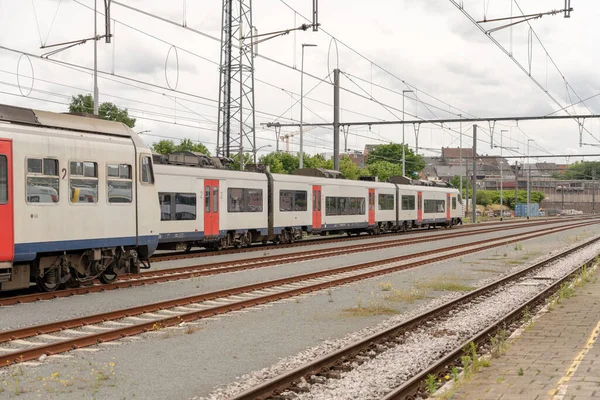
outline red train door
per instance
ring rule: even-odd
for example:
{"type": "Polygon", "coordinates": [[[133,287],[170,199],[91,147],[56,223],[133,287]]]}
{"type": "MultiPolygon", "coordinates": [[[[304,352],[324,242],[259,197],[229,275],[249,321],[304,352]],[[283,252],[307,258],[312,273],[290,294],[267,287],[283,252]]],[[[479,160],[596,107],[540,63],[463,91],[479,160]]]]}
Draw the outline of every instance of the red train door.
{"type": "Polygon", "coordinates": [[[205,236],[215,236],[219,235],[219,180],[204,180],[204,232],[205,236]]]}
{"type": "Polygon", "coordinates": [[[417,219],[418,223],[421,223],[423,218],[423,207],[422,196],[422,192],[418,192],[417,197],[417,219]]]}
{"type": "Polygon", "coordinates": [[[322,207],[321,200],[321,186],[313,186],[312,189],[313,193],[312,212],[312,229],[320,230],[322,226],[322,210],[321,212],[322,207]]]}
{"type": "Polygon", "coordinates": [[[451,219],[451,214],[450,216],[451,210],[451,196],[448,192],[447,194],[446,209],[446,217],[448,221],[451,219]]]}
{"type": "Polygon", "coordinates": [[[12,163],[12,141],[4,139],[0,139],[0,221],[2,221],[0,231],[0,262],[12,262],[14,257],[14,229],[13,196],[12,192],[13,188],[12,163]]]}
{"type": "Polygon", "coordinates": [[[375,225],[375,189],[371,188],[368,191],[369,195],[368,196],[369,200],[368,215],[368,222],[369,226],[375,225]]]}

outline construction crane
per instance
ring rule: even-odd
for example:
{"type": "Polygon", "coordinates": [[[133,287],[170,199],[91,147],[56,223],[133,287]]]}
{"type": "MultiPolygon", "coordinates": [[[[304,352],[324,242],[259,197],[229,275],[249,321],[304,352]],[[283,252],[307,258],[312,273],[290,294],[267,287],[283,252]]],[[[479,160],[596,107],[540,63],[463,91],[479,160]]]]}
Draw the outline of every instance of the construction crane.
{"type": "MultiPolygon", "coordinates": [[[[280,139],[282,142],[286,142],[286,153],[289,153],[289,146],[290,138],[291,138],[300,133],[300,131],[296,131],[296,132],[287,133],[280,135],[280,139]]],[[[314,127],[308,127],[303,130],[303,134],[314,129],[316,128],[314,127]]]]}

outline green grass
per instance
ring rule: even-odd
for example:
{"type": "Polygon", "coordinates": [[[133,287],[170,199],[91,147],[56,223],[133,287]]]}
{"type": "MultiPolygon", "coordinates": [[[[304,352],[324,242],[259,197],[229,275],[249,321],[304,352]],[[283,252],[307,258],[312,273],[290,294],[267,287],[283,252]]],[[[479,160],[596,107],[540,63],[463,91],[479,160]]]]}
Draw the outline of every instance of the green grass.
{"type": "Polygon", "coordinates": [[[400,302],[411,303],[411,304],[418,300],[425,299],[426,297],[425,293],[421,291],[416,289],[410,290],[394,290],[383,298],[388,301],[400,302]]]}

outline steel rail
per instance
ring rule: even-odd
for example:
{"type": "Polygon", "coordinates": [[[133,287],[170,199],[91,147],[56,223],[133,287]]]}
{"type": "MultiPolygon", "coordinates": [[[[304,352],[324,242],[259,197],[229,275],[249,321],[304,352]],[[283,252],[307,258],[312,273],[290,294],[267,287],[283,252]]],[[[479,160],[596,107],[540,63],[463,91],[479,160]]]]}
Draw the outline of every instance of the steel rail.
{"type": "MultiPolygon", "coordinates": [[[[585,267],[590,267],[597,259],[593,257],[571,272],[567,274],[533,297],[503,317],[498,319],[483,330],[462,343],[461,346],[456,348],[441,359],[436,362],[432,365],[411,378],[411,379],[382,398],[382,400],[395,400],[404,399],[412,394],[417,392],[424,387],[424,381],[428,374],[445,370],[448,365],[450,365],[464,354],[463,349],[472,342],[479,344],[488,340],[495,331],[501,326],[506,325],[518,320],[522,315],[526,308],[530,309],[555,293],[564,282],[569,280],[577,274],[585,267]]],[[[599,239],[594,239],[576,248],[579,249],[599,239]]]]}
{"type": "Polygon", "coordinates": [[[0,332],[0,343],[90,325],[152,312],[235,295],[331,275],[363,269],[397,261],[424,256],[430,254],[464,248],[469,249],[409,263],[403,263],[373,271],[364,272],[359,274],[323,282],[214,307],[149,321],[77,338],[70,338],[54,343],[47,343],[31,348],[0,355],[0,366],[36,359],[44,355],[50,355],[142,333],[161,328],[259,305],[303,294],[411,268],[489,249],[516,242],[589,225],[596,222],[587,222],[559,228],[550,228],[534,234],[517,234],[497,239],[490,245],[490,240],[454,246],[444,249],[439,249],[411,255],[398,257],[324,271],[306,274],[229,289],[150,304],[52,323],[0,332]],[[481,243],[487,243],[478,247],[473,246],[481,243]]]}
{"type": "MultiPolygon", "coordinates": [[[[475,298],[504,285],[513,280],[519,279],[534,270],[600,240],[600,238],[595,238],[582,244],[558,254],[515,273],[501,278],[487,285],[448,302],[433,310],[427,311],[407,321],[403,322],[367,337],[359,341],[313,361],[240,393],[230,398],[230,400],[251,400],[265,399],[278,394],[296,385],[302,379],[321,373],[325,373],[362,352],[373,348],[380,344],[393,341],[405,332],[425,323],[438,316],[446,314],[452,309],[471,301],[475,298]]],[[[406,387],[412,390],[399,390],[391,398],[397,399],[402,398],[409,392],[415,393],[415,385],[420,385],[424,378],[435,369],[429,367],[428,370],[420,373],[406,383],[406,387]]],[[[454,357],[445,358],[435,365],[437,369],[444,365],[448,365],[449,360],[453,360],[458,353],[453,352],[454,357]]],[[[469,339],[465,344],[471,343],[469,339]]],[[[505,317],[499,321],[505,321],[505,317]]],[[[462,347],[458,350],[462,352],[462,347]]]]}
{"type": "MultiPolygon", "coordinates": [[[[159,262],[182,259],[208,257],[216,255],[223,255],[280,249],[341,242],[350,241],[356,241],[374,238],[370,235],[360,235],[355,237],[337,237],[314,239],[306,239],[287,244],[273,245],[266,245],[256,244],[238,249],[227,249],[216,252],[213,250],[199,250],[187,253],[183,252],[176,252],[164,254],[157,254],[151,258],[151,262],[159,262]]],[[[585,216],[583,217],[555,217],[532,220],[498,221],[488,222],[481,224],[470,224],[455,226],[454,229],[466,229],[481,228],[482,226],[503,225],[501,224],[512,225],[521,224],[525,225],[547,221],[549,223],[562,221],[565,222],[595,218],[595,216],[585,216]]],[[[387,233],[384,235],[393,235],[416,234],[427,233],[429,229],[422,229],[418,228],[409,230],[405,232],[393,232],[387,233]]]]}
{"type": "Polygon", "coordinates": [[[301,252],[276,255],[243,260],[236,260],[200,265],[195,265],[150,271],[139,274],[124,275],[114,282],[108,284],[94,283],[96,284],[48,292],[39,292],[0,299],[0,307],[44,300],[48,300],[111,290],[134,287],[180,280],[195,277],[235,272],[272,266],[305,261],[319,258],[334,257],[340,254],[347,254],[372,251],[393,247],[404,246],[437,240],[444,240],[505,230],[534,227],[539,225],[562,224],[566,221],[548,221],[529,224],[525,226],[512,225],[487,227],[476,231],[459,232],[452,234],[434,235],[405,239],[394,239],[387,241],[375,243],[365,243],[326,249],[310,250],[301,252]]]}

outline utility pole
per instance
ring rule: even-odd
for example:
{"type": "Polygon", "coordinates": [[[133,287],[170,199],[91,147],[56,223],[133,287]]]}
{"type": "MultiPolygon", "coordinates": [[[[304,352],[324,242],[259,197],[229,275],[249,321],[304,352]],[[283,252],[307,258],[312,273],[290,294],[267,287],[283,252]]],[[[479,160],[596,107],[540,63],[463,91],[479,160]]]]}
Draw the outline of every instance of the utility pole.
{"type": "Polygon", "coordinates": [[[301,80],[300,115],[300,138],[299,161],[299,168],[302,169],[303,167],[303,91],[304,69],[304,51],[305,47],[316,47],[316,44],[309,44],[303,43],[302,46],[301,69],[301,80]]]}
{"type": "Polygon", "coordinates": [[[519,172],[517,161],[515,161],[514,171],[515,173],[515,203],[514,201],[515,206],[515,210],[516,210],[516,206],[518,202],[518,170],[519,172]]]}
{"type": "Polygon", "coordinates": [[[99,115],[99,94],[97,80],[97,44],[98,40],[97,29],[97,0],[95,0],[94,3],[94,106],[93,111],[94,115],[99,115]]]}
{"type": "Polygon", "coordinates": [[[459,114],[459,118],[461,119],[459,130],[459,164],[460,174],[459,178],[460,184],[460,193],[462,197],[463,190],[463,186],[462,167],[463,169],[462,160],[462,114],[459,114]]]}
{"type": "Polygon", "coordinates": [[[94,44],[94,61],[93,84],[93,115],[99,115],[99,99],[97,63],[97,42],[104,37],[107,44],[111,43],[111,37],[113,36],[111,33],[110,12],[111,0],[103,0],[104,4],[105,31],[105,35],[98,35],[97,28],[97,0],[94,0],[94,36],[91,38],[82,39],[71,41],[48,45],[43,45],[39,48],[43,49],[61,46],[61,47],[41,55],[42,58],[47,58],[58,53],[78,45],[84,44],[90,40],[93,40],[94,44]]]}
{"type": "Polygon", "coordinates": [[[217,148],[218,154],[230,158],[236,150],[239,157],[240,167],[243,171],[243,159],[244,147],[249,148],[256,156],[255,135],[254,76],[254,47],[256,43],[252,34],[253,29],[251,0],[223,0],[222,15],[220,78],[217,148]],[[234,135],[231,131],[232,127],[239,128],[239,135],[234,135]],[[234,42],[237,42],[238,52],[234,55],[234,42]],[[245,39],[249,39],[249,43],[245,43],[245,39]]]}
{"type": "Polygon", "coordinates": [[[467,161],[465,165],[466,167],[466,173],[465,177],[466,181],[466,186],[465,195],[466,193],[465,200],[465,205],[466,209],[465,212],[465,216],[467,216],[469,212],[469,164],[467,161]]]}
{"type": "Polygon", "coordinates": [[[340,156],[339,152],[340,136],[339,138],[340,130],[340,69],[334,69],[334,135],[333,141],[334,157],[334,170],[339,171],[339,162],[340,156]]]}
{"type": "Polygon", "coordinates": [[[592,213],[595,213],[595,193],[596,185],[594,181],[595,181],[595,169],[592,169],[592,186],[591,184],[592,190],[592,213]]]}
{"type": "Polygon", "coordinates": [[[476,177],[477,179],[476,170],[476,160],[477,138],[477,125],[473,125],[473,160],[472,177],[473,175],[472,182],[472,219],[473,223],[477,223],[476,212],[476,177]]]}
{"type": "MultiPolygon", "coordinates": [[[[405,162],[405,130],[404,125],[406,124],[402,124],[402,175],[406,177],[405,162]]],[[[414,91],[410,90],[403,90],[402,93],[402,119],[404,122],[405,118],[405,114],[404,110],[405,104],[405,93],[411,93],[414,91]]]]}
{"type": "MultiPolygon", "coordinates": [[[[531,167],[531,161],[529,158],[529,143],[535,140],[531,139],[528,139],[527,144],[527,153],[528,165],[527,186],[527,208],[526,212],[527,218],[528,220],[530,216],[530,187],[531,167]]],[[[564,193],[563,195],[563,200],[564,198],[564,193]]]]}

